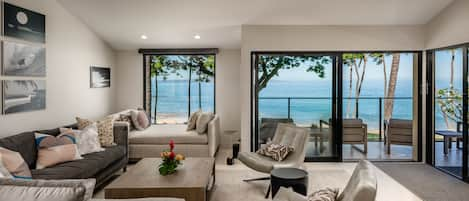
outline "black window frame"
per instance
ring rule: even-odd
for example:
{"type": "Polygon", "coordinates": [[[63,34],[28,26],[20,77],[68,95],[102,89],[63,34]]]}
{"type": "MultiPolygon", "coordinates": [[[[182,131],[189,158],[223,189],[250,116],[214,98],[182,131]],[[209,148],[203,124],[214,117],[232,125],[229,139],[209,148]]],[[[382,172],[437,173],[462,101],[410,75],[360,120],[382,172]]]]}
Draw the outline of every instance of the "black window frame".
{"type": "MultiPolygon", "coordinates": [[[[139,49],[138,53],[142,54],[143,60],[143,66],[142,64],[143,72],[143,109],[147,111],[151,108],[151,103],[153,98],[151,96],[151,76],[147,77],[147,57],[156,56],[189,56],[193,55],[208,56],[214,56],[213,89],[213,113],[216,114],[216,71],[217,67],[216,62],[216,57],[218,53],[218,48],[187,48],[185,49],[139,49]],[[150,97],[148,98],[146,92],[148,89],[150,86],[150,97]],[[149,78],[150,82],[146,79],[149,78]],[[149,82],[149,86],[147,86],[149,82]]],[[[188,92],[189,90],[188,101],[188,112],[187,116],[189,119],[191,112],[191,99],[190,101],[191,95],[191,90],[189,86],[188,92]]],[[[151,124],[157,124],[155,117],[151,124]]],[[[152,114],[150,110],[149,115],[152,120],[152,114]]]]}

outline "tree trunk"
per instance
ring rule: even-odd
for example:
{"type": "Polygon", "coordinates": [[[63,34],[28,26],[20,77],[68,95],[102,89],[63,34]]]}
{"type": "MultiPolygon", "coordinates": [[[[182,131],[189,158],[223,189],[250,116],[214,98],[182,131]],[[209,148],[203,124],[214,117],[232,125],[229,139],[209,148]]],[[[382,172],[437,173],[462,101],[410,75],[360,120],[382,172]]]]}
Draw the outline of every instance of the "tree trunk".
{"type": "Polygon", "coordinates": [[[354,111],[355,117],[357,117],[359,116],[358,112],[359,114],[359,99],[361,92],[361,90],[365,75],[367,63],[367,58],[366,53],[363,57],[363,67],[360,75],[359,70],[359,65],[356,65],[355,67],[357,78],[355,93],[355,107],[354,111]]]}
{"type": "MultiPolygon", "coordinates": [[[[154,124],[158,123],[157,122],[157,111],[158,95],[158,85],[157,76],[158,76],[156,72],[155,75],[155,82],[154,80],[155,88],[155,98],[154,115],[154,124]]],[[[152,98],[153,97],[150,97],[150,101],[152,98]]],[[[151,75],[150,78],[151,80],[151,75]]],[[[150,71],[151,73],[151,70],[150,71]]],[[[150,93],[151,95],[151,92],[150,93]]]]}
{"type": "Polygon", "coordinates": [[[351,103],[352,99],[351,101],[352,94],[353,78],[353,70],[352,66],[349,66],[349,90],[347,104],[346,117],[349,118],[350,118],[350,111],[351,103]]]}
{"type": "Polygon", "coordinates": [[[383,64],[383,76],[384,80],[383,91],[383,97],[387,97],[387,72],[385,60],[385,56],[383,53],[383,59],[382,57],[383,61],[382,60],[383,64]]]}
{"type": "Polygon", "coordinates": [[[455,54],[455,49],[451,49],[451,58],[450,73],[451,73],[450,76],[450,88],[453,88],[454,86],[454,70],[455,54]]]}
{"type": "Polygon", "coordinates": [[[397,82],[399,66],[400,62],[400,53],[395,53],[393,54],[392,55],[392,63],[390,75],[387,95],[388,99],[385,100],[385,111],[384,116],[385,114],[385,120],[389,120],[392,116],[394,100],[393,98],[395,95],[395,91],[397,82]]]}

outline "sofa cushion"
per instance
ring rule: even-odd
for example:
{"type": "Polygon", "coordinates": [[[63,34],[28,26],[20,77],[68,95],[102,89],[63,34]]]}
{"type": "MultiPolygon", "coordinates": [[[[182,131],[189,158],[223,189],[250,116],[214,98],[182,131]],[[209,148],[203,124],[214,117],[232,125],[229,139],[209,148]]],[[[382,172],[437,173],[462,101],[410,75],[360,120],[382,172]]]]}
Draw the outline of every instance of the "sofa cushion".
{"type": "Polygon", "coordinates": [[[183,124],[179,125],[153,125],[143,131],[133,131],[129,133],[129,144],[153,144],[164,145],[168,144],[170,140],[173,140],[175,144],[208,144],[208,139],[207,135],[200,135],[194,130],[186,131],[187,127],[183,124]]]}
{"type": "Polygon", "coordinates": [[[99,152],[83,155],[83,159],[64,163],[51,167],[39,170],[32,170],[32,174],[34,179],[83,179],[92,177],[101,170],[107,167],[114,162],[122,158],[126,155],[124,146],[120,145],[106,148],[105,151],[99,152]]]}
{"type": "Polygon", "coordinates": [[[92,196],[94,184],[95,183],[94,179],[86,180],[57,180],[53,181],[49,180],[24,180],[4,179],[0,179],[0,200],[44,201],[78,201],[89,200],[92,196]]]}
{"type": "Polygon", "coordinates": [[[35,137],[33,132],[26,132],[20,134],[0,139],[0,147],[3,147],[12,151],[19,152],[29,167],[31,169],[35,168],[36,161],[37,157],[37,151],[35,141],[35,137]]]}

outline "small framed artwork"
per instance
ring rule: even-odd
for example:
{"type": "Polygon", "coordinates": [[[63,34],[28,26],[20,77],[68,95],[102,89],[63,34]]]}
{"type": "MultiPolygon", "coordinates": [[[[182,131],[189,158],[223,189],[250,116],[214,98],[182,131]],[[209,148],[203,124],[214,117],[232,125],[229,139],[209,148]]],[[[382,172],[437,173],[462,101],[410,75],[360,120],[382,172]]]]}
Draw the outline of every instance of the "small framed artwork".
{"type": "Polygon", "coordinates": [[[90,66],[90,87],[93,88],[109,88],[111,84],[111,70],[110,68],[102,67],[96,67],[92,66],[91,68],[90,66]]]}
{"type": "Polygon", "coordinates": [[[46,85],[45,80],[4,80],[3,83],[3,100],[2,98],[3,112],[4,114],[8,114],[24,112],[40,110],[44,110],[46,107],[46,85]]]}
{"type": "Polygon", "coordinates": [[[45,15],[41,14],[37,12],[16,6],[8,3],[4,3],[4,20],[3,27],[4,35],[6,36],[24,40],[32,42],[45,43],[45,15]]]}
{"type": "Polygon", "coordinates": [[[6,76],[17,76],[40,77],[46,77],[46,56],[45,47],[14,42],[7,41],[3,41],[3,67],[2,74],[6,76]]]}

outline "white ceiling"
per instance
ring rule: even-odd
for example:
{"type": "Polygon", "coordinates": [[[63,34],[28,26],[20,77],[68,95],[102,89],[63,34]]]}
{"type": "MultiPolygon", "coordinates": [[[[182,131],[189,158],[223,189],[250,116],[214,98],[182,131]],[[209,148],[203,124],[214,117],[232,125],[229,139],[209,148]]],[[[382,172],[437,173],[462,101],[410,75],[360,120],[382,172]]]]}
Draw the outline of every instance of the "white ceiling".
{"type": "Polygon", "coordinates": [[[140,48],[178,48],[201,47],[214,47],[232,49],[240,47],[241,37],[241,25],[381,25],[410,25],[425,24],[454,0],[134,0],[58,0],[67,9],[79,18],[116,50],[134,50],[140,48]],[[148,35],[148,40],[139,39],[142,34],[148,35]],[[202,38],[198,40],[193,39],[194,34],[199,34],[202,38]]]}

